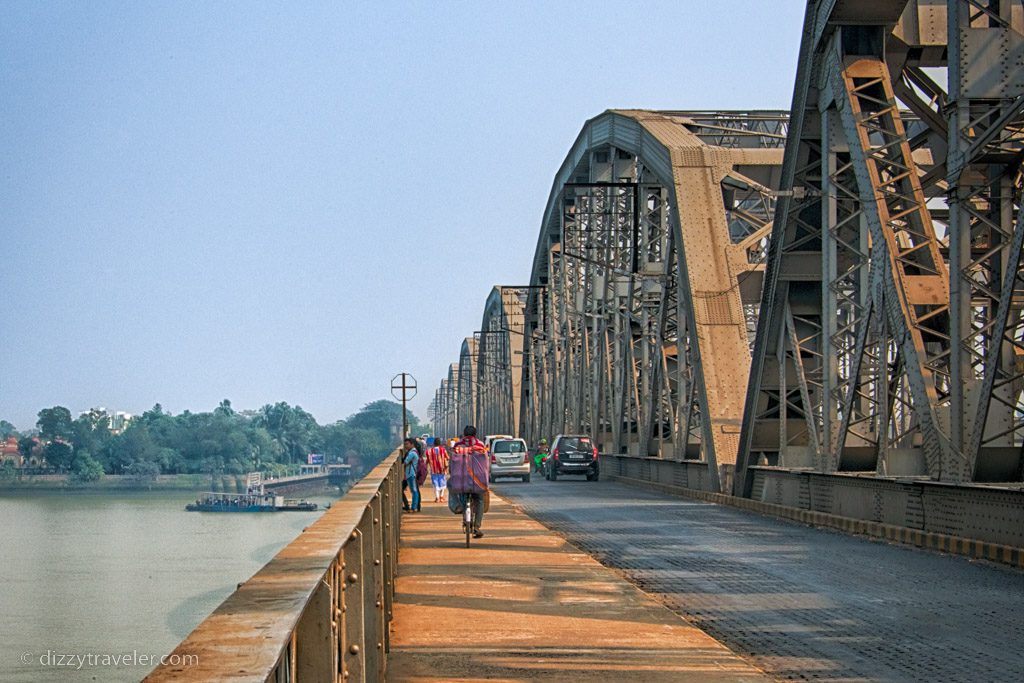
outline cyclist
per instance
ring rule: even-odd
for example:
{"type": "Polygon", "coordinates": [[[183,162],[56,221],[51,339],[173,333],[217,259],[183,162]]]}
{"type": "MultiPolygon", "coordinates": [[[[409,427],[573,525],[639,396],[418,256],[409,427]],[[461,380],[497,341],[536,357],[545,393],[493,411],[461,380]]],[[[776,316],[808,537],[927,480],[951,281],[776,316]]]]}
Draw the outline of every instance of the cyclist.
{"type": "MultiPolygon", "coordinates": [[[[464,429],[463,438],[455,443],[454,452],[461,455],[471,456],[475,454],[487,454],[486,445],[476,437],[476,430],[474,426],[468,424],[464,429]]],[[[467,493],[466,498],[466,505],[472,505],[473,521],[473,534],[475,538],[480,538],[484,535],[481,529],[484,514],[485,494],[481,493],[467,493]]],[[[471,459],[467,459],[467,466],[472,473],[472,466],[471,459]]],[[[486,478],[482,485],[487,486],[486,478]]]]}
{"type": "Polygon", "coordinates": [[[539,473],[542,471],[543,464],[548,456],[548,444],[546,439],[542,438],[539,443],[536,453],[533,459],[535,471],[539,473]]]}

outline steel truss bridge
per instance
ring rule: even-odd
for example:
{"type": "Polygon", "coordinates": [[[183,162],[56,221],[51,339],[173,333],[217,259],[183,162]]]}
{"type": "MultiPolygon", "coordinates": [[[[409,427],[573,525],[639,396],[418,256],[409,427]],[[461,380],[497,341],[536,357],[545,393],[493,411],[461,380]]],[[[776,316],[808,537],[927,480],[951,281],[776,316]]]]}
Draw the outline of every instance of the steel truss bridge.
{"type": "MultiPolygon", "coordinates": [[[[196,656],[194,666],[162,663],[145,680],[380,681],[411,671],[488,672],[505,679],[576,673],[633,680],[668,680],[673,650],[660,622],[619,601],[580,551],[616,569],[672,609],[774,675],[808,680],[1021,680],[1019,572],[766,521],[731,508],[1024,568],[1024,220],[1024,0],[810,0],[807,7],[791,111],[606,111],[586,123],[555,176],[543,216],[527,285],[494,287],[486,299],[479,331],[470,329],[430,405],[434,432],[447,437],[474,423],[482,433],[521,434],[533,444],[558,433],[587,433],[599,445],[601,476],[659,491],[606,483],[532,482],[500,488],[499,493],[552,529],[549,534],[507,505],[489,513],[488,539],[450,561],[457,530],[445,507],[424,507],[400,550],[402,461],[397,449],[232,595],[179,645],[174,654],[196,656]],[[633,639],[577,652],[566,637],[583,618],[607,618],[633,639]],[[469,619],[494,635],[483,647],[468,647],[450,625],[469,619]],[[570,559],[555,560],[563,537],[573,544],[570,559]],[[433,588],[458,578],[459,590],[433,588]]],[[[682,638],[687,678],[741,677],[699,639],[682,638]]]]}
{"type": "Polygon", "coordinates": [[[1024,146],[1024,7],[1021,0],[809,1],[790,111],[606,111],[586,123],[556,175],[543,216],[528,286],[496,286],[486,300],[480,329],[468,335],[430,405],[435,434],[456,435],[464,424],[476,424],[481,433],[516,433],[533,443],[561,432],[589,433],[604,453],[682,463],[701,475],[682,484],[749,497],[808,497],[788,474],[854,475],[858,482],[919,482],[1018,491],[1024,478],[1024,284],[1020,269],[1024,231],[1020,216],[1024,146]]]}

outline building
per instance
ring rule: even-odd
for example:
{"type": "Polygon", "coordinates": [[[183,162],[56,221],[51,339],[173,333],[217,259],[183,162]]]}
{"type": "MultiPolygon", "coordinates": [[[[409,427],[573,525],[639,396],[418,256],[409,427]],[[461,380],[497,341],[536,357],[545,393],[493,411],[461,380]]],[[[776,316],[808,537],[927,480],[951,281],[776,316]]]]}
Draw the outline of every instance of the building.
{"type": "Polygon", "coordinates": [[[6,464],[8,461],[13,462],[15,467],[21,467],[23,463],[23,458],[18,448],[18,438],[14,436],[9,436],[0,446],[0,465],[6,464]]]}

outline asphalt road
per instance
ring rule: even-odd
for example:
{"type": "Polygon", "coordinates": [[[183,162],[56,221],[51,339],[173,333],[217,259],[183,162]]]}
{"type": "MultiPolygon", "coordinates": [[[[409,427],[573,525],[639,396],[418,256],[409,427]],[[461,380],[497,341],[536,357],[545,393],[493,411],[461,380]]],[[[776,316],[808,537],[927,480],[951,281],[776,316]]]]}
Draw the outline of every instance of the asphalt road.
{"type": "Polygon", "coordinates": [[[499,480],[494,490],[604,564],[622,571],[624,576],[694,624],[776,677],[787,679],[841,681],[1024,681],[1024,571],[807,527],[719,505],[649,491],[613,482],[587,482],[580,476],[549,482],[535,476],[531,484],[499,480]]]}

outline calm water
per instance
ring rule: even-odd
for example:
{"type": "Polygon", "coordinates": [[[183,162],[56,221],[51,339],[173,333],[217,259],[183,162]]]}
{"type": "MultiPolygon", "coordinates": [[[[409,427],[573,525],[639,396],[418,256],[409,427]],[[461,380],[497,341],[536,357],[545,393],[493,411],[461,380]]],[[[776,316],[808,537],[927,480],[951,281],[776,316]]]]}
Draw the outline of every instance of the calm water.
{"type": "MultiPolygon", "coordinates": [[[[186,513],[183,506],[196,496],[186,493],[110,495],[34,493],[30,494],[0,494],[0,681],[138,681],[152,666],[81,667],[56,666],[56,653],[75,655],[166,654],[236,588],[323,512],[290,512],[255,514],[186,513]],[[52,652],[50,665],[38,662],[52,652]]],[[[331,497],[308,497],[322,505],[331,497]]]]}

